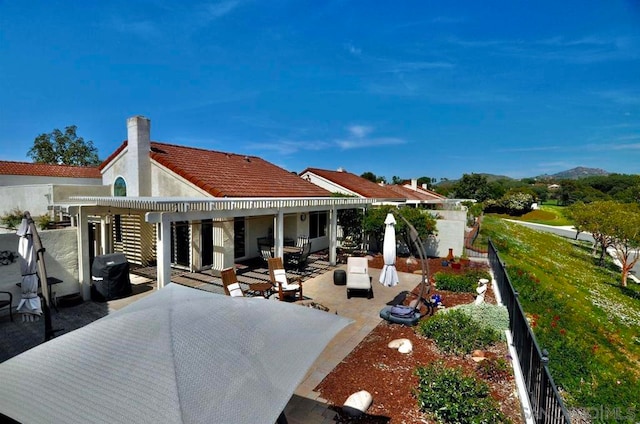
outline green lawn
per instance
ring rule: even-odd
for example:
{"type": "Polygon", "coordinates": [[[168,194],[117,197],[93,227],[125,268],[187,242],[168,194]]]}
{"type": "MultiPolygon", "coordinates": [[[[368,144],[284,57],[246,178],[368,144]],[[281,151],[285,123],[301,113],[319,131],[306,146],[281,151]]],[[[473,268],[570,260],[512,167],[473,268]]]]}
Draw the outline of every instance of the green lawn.
{"type": "Polygon", "coordinates": [[[519,292],[522,305],[529,317],[540,346],[550,352],[550,367],[553,376],[569,406],[620,408],[625,411],[633,407],[637,417],[640,412],[640,286],[631,282],[627,290],[620,286],[620,274],[614,266],[598,267],[590,254],[590,245],[546,233],[538,232],[493,216],[485,216],[481,232],[486,237],[490,237],[507,266],[511,281],[519,292]]]}
{"type": "Polygon", "coordinates": [[[548,225],[563,226],[572,225],[572,222],[564,216],[565,207],[561,206],[546,204],[542,204],[539,209],[529,212],[521,216],[514,216],[495,214],[488,214],[490,215],[510,219],[548,225]]]}

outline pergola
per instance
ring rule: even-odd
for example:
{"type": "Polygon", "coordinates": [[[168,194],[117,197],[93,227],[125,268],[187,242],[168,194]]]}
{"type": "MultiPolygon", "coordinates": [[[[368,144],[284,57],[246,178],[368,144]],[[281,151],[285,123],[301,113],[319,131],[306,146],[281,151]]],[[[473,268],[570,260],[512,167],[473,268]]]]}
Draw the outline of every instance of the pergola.
{"type": "Polygon", "coordinates": [[[365,208],[379,200],[375,199],[334,197],[296,198],[208,198],[110,197],[75,196],[69,199],[74,203],[69,208],[70,214],[77,216],[79,259],[79,279],[82,286],[82,294],[85,299],[90,299],[91,268],[90,270],[88,224],[90,216],[99,216],[101,220],[101,232],[104,236],[101,240],[107,240],[107,215],[119,211],[134,211],[145,214],[145,221],[156,225],[157,285],[160,289],[170,282],[171,264],[170,232],[172,223],[180,221],[217,220],[246,216],[274,216],[274,251],[276,256],[282,256],[284,243],[284,214],[323,211],[329,211],[329,260],[332,265],[336,265],[337,229],[337,210],[344,209],[365,208]]]}

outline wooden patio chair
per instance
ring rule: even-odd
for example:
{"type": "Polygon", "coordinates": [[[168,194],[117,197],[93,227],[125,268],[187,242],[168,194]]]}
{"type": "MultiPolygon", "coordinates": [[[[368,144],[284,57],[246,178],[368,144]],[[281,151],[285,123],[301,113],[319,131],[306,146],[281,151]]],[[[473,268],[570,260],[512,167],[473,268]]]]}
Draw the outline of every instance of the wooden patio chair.
{"type": "Polygon", "coordinates": [[[283,263],[282,258],[278,257],[268,259],[269,274],[271,282],[278,293],[280,301],[288,297],[293,297],[297,300],[303,300],[302,287],[302,280],[298,276],[291,280],[296,282],[289,282],[283,263]]]}
{"type": "Polygon", "coordinates": [[[232,297],[243,297],[245,296],[244,292],[241,287],[236,274],[234,268],[227,268],[221,271],[221,277],[225,294],[232,297]]]}

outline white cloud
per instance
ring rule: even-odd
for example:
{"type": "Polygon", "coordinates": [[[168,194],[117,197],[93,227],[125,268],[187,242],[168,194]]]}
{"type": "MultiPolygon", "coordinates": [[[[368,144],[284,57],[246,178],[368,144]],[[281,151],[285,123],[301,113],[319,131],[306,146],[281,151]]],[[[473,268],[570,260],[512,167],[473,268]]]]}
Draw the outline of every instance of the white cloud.
{"type": "Polygon", "coordinates": [[[336,144],[341,148],[345,150],[360,148],[368,148],[380,146],[391,145],[395,145],[406,144],[406,140],[398,138],[392,137],[383,137],[379,138],[365,138],[349,139],[335,140],[336,144]]]}
{"type": "Polygon", "coordinates": [[[344,47],[347,51],[353,55],[358,56],[360,56],[362,53],[362,49],[357,47],[351,43],[346,43],[345,42],[344,47]]]}
{"type": "Polygon", "coordinates": [[[358,138],[362,138],[366,136],[373,131],[373,128],[369,126],[359,125],[353,125],[349,127],[348,126],[348,130],[351,135],[352,136],[358,138]]]}

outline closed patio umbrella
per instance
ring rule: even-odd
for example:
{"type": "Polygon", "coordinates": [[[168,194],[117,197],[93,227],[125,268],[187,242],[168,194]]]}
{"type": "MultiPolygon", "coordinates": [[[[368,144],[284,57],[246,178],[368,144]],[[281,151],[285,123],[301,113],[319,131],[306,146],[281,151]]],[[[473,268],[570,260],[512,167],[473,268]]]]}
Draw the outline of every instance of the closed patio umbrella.
{"type": "Polygon", "coordinates": [[[399,280],[398,274],[395,266],[396,258],[396,240],[395,227],[396,221],[392,213],[388,213],[384,221],[385,225],[385,230],[383,246],[384,265],[380,275],[380,283],[388,287],[392,287],[398,284],[399,280]]]}
{"type": "Polygon", "coordinates": [[[19,262],[22,276],[21,285],[21,289],[22,297],[17,307],[17,311],[23,315],[23,321],[31,321],[42,314],[41,302],[38,296],[38,287],[39,283],[37,271],[37,254],[34,246],[34,242],[32,230],[26,217],[22,219],[16,234],[20,237],[18,245],[19,262]]]}
{"type": "Polygon", "coordinates": [[[247,424],[275,422],[312,364],[330,340],[352,320],[299,305],[254,298],[224,296],[175,284],[170,284],[156,292],[86,326],[51,340],[0,364],[0,422],[3,415],[24,423],[156,423],[175,424],[204,423],[247,424]],[[46,402],[30,402],[25,408],[25,399],[34,399],[34,393],[46,393],[46,402]]]}

